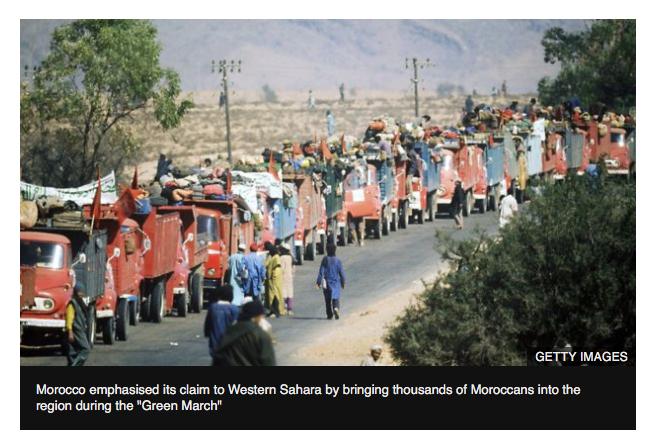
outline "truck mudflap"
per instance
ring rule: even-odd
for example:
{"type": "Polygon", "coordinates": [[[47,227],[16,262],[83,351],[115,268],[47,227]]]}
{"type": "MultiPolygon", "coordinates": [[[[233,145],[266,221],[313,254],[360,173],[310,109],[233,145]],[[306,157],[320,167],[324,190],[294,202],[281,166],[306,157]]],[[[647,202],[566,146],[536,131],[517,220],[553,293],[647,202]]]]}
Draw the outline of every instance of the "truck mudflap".
{"type": "Polygon", "coordinates": [[[25,318],[21,317],[20,322],[21,330],[26,327],[33,328],[42,328],[61,329],[65,328],[65,319],[53,319],[31,318],[25,318]]]}
{"type": "Polygon", "coordinates": [[[422,209],[421,202],[421,192],[419,191],[414,191],[410,193],[409,198],[409,208],[412,209],[416,210],[420,210],[422,209]]]}

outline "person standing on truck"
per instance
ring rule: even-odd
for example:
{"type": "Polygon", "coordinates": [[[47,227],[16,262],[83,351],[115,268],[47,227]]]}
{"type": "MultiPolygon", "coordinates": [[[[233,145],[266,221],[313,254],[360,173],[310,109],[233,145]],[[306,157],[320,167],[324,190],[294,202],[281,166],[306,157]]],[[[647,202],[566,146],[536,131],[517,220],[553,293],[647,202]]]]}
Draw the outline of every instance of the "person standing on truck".
{"type": "Polygon", "coordinates": [[[346,279],[342,263],[336,256],[336,245],[333,243],[328,243],[326,248],[327,252],[327,256],[322,260],[316,282],[317,288],[321,288],[323,291],[326,308],[327,319],[331,320],[334,316],[336,320],[340,318],[340,304],[341,292],[344,288],[346,279]]]}
{"type": "Polygon", "coordinates": [[[513,195],[514,191],[514,186],[508,192],[506,196],[502,197],[499,206],[499,227],[502,228],[508,224],[518,210],[518,204],[516,200],[513,195]]]}
{"type": "Polygon", "coordinates": [[[244,291],[245,296],[251,297],[254,299],[260,299],[261,293],[263,289],[266,276],[265,268],[262,257],[257,252],[259,246],[255,243],[251,243],[250,248],[250,252],[244,258],[245,267],[247,268],[248,277],[245,284],[244,291]]]}
{"type": "Polygon", "coordinates": [[[463,229],[463,212],[462,214],[465,198],[465,194],[460,180],[456,180],[451,203],[454,218],[456,226],[459,230],[463,229]]]}
{"type": "Polygon", "coordinates": [[[218,288],[215,292],[211,292],[209,296],[209,304],[204,325],[204,336],[209,338],[209,352],[213,360],[213,365],[216,365],[216,351],[228,327],[237,321],[239,313],[239,308],[232,304],[233,298],[233,288],[228,284],[218,288]]]}
{"type": "Polygon", "coordinates": [[[471,95],[468,95],[465,102],[465,111],[468,115],[468,113],[472,113],[474,110],[474,103],[471,95]]]}
{"type": "Polygon", "coordinates": [[[73,292],[73,295],[66,308],[65,317],[65,325],[68,343],[67,354],[68,366],[83,366],[87,359],[90,353],[90,346],[88,330],[88,304],[86,301],[86,290],[83,282],[76,282],[73,292]]]}
{"type": "Polygon", "coordinates": [[[268,250],[269,254],[266,264],[266,288],[267,304],[270,310],[268,316],[273,318],[281,316],[285,314],[284,304],[282,294],[282,274],[281,263],[277,247],[271,245],[268,250]]]}
{"type": "Polygon", "coordinates": [[[286,310],[289,316],[293,316],[293,289],[294,265],[290,246],[286,243],[282,243],[280,247],[280,259],[282,275],[282,294],[284,298],[286,310]]]}
{"type": "Polygon", "coordinates": [[[270,335],[262,329],[260,325],[264,320],[265,309],[257,299],[242,305],[237,323],[228,327],[220,344],[215,352],[214,365],[223,367],[240,366],[276,366],[274,349],[270,335]]]}
{"type": "Polygon", "coordinates": [[[244,287],[248,277],[248,272],[244,262],[244,255],[246,248],[245,243],[240,243],[238,246],[238,251],[229,257],[228,264],[228,271],[229,275],[228,282],[233,289],[233,304],[239,306],[243,304],[244,296],[244,287]]]}

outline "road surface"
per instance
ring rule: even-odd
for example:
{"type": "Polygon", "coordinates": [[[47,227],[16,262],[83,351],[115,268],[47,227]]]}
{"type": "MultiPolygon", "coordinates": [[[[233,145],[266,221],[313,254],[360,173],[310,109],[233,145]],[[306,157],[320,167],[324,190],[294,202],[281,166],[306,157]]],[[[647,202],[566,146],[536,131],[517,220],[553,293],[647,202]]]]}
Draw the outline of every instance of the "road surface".
{"type": "MultiPolygon", "coordinates": [[[[342,318],[346,318],[348,313],[370,307],[377,301],[430,274],[440,264],[441,259],[435,248],[435,229],[453,232],[455,237],[462,238],[469,237],[474,226],[479,226],[491,232],[497,230],[497,213],[490,212],[483,215],[474,213],[471,217],[465,219],[465,230],[459,231],[454,229],[453,220],[447,217],[437,218],[434,224],[426,221],[423,225],[410,224],[407,230],[399,230],[380,240],[367,239],[364,247],[352,246],[338,247],[337,254],[343,262],[347,278],[347,284],[341,304],[342,318]]],[[[165,366],[210,365],[207,342],[203,335],[204,310],[201,314],[188,314],[187,318],[166,317],[161,324],[142,323],[130,328],[128,342],[117,342],[112,346],[103,345],[99,339],[85,365],[161,365],[165,366]]],[[[302,365],[292,354],[329,329],[337,328],[338,320],[326,320],[322,292],[314,287],[321,256],[315,261],[307,261],[301,266],[296,267],[295,284],[294,316],[271,320],[278,365],[302,365]]],[[[66,359],[56,350],[21,350],[21,365],[66,365],[66,359]]]]}

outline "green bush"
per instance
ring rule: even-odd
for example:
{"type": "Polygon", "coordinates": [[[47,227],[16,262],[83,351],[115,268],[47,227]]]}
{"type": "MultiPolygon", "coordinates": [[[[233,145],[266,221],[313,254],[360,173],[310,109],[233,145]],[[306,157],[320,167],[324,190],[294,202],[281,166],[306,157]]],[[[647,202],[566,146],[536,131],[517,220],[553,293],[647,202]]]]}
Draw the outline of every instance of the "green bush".
{"type": "Polygon", "coordinates": [[[549,187],[494,238],[480,232],[472,240],[458,241],[438,235],[444,258],[449,261],[450,270],[419,296],[417,303],[406,310],[389,330],[387,337],[395,357],[404,365],[523,365],[527,363],[528,350],[552,348],[568,341],[576,349],[628,350],[631,364],[635,361],[635,184],[615,183],[580,177],[549,187]]]}

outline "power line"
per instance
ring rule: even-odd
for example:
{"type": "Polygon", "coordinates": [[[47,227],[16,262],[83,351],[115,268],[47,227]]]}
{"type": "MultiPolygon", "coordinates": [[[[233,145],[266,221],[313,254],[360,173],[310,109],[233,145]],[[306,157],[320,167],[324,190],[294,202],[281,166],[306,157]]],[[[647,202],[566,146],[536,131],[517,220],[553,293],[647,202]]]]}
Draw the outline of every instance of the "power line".
{"type": "MultiPolygon", "coordinates": [[[[414,85],[415,109],[415,115],[418,119],[419,115],[419,109],[418,86],[419,80],[418,75],[418,71],[425,68],[434,67],[434,63],[431,63],[428,57],[425,62],[420,62],[416,57],[412,57],[412,61],[414,76],[411,80],[414,85]]],[[[409,69],[408,58],[405,58],[405,70],[409,69]]]]}
{"type": "MultiPolygon", "coordinates": [[[[228,61],[223,59],[218,61],[217,66],[217,72],[223,76],[221,81],[224,100],[226,118],[227,142],[227,155],[229,164],[232,164],[232,157],[231,136],[230,125],[229,102],[228,79],[228,72],[234,73],[236,70],[240,74],[242,61],[238,59],[237,64],[234,60],[228,61]]],[[[211,65],[211,72],[216,73],[216,64],[215,60],[212,60],[211,65]]]]}

